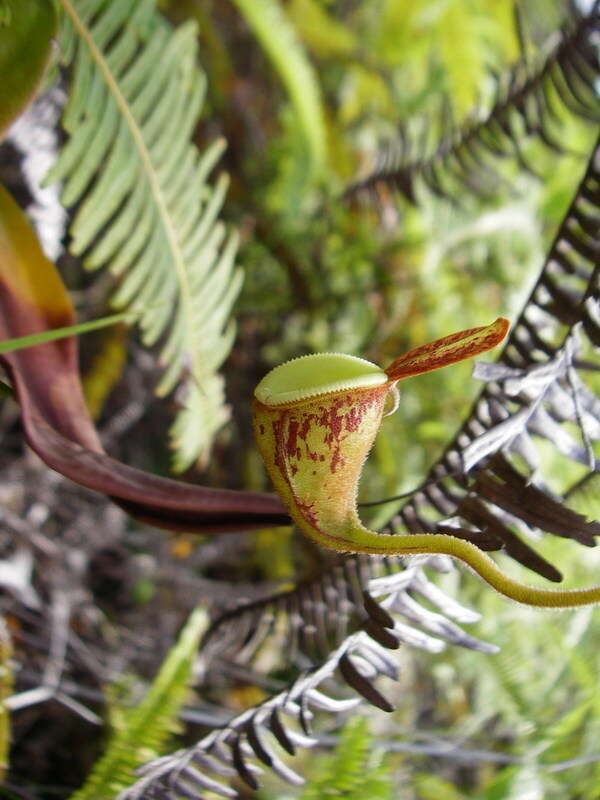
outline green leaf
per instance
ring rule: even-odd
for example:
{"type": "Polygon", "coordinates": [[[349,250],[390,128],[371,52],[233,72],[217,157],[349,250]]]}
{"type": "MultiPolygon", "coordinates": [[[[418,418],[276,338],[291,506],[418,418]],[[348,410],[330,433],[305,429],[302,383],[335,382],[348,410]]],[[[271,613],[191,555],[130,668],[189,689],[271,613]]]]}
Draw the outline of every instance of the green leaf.
{"type": "Polygon", "coordinates": [[[47,342],[53,341],[89,332],[113,325],[122,321],[131,321],[134,312],[123,312],[94,320],[84,323],[58,328],[27,336],[17,337],[0,342],[0,353],[6,353],[20,350],[47,342]]]}
{"type": "Polygon", "coordinates": [[[70,136],[46,181],[63,181],[62,202],[78,206],[71,231],[73,253],[85,255],[89,270],[107,266],[121,280],[113,304],[138,313],[143,343],[148,346],[161,342],[159,361],[165,370],[156,393],[167,396],[183,379],[182,414],[172,432],[174,447],[185,441],[185,449],[176,449],[175,468],[184,469],[200,456],[207,457],[214,434],[227,417],[221,384],[214,376],[230,349],[234,333],[227,319],[242,282],[241,272],[234,264],[238,238],[217,221],[227,187],[225,175],[212,187],[206,179],[224,149],[219,139],[202,154],[190,142],[203,102],[205,80],[196,63],[197,52],[196,27],[190,22],[173,31],[157,12],[154,0],[59,0],[63,10],[61,46],[64,63],[72,63],[72,81],[62,123],[70,136]],[[192,435],[181,437],[182,418],[196,421],[192,435]]]}
{"type": "Polygon", "coordinates": [[[51,53],[51,41],[56,32],[56,14],[52,0],[3,0],[0,4],[0,140],[14,119],[24,110],[31,100],[45,72],[51,53]]]}

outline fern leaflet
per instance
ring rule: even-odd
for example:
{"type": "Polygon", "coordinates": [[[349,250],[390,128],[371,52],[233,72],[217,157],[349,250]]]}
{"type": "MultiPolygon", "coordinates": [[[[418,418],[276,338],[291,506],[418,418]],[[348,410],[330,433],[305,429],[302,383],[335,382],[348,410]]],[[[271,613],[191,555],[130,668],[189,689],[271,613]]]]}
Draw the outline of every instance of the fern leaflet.
{"type": "Polygon", "coordinates": [[[61,42],[63,62],[73,64],[72,86],[62,121],[69,138],[46,182],[63,180],[62,202],[67,206],[78,205],[71,231],[73,253],[85,255],[89,270],[107,266],[121,281],[113,300],[116,307],[138,311],[143,344],[150,346],[161,340],[160,361],[165,370],[156,392],[167,396],[185,376],[184,407],[171,432],[176,469],[185,469],[200,455],[206,455],[215,432],[225,421],[222,380],[215,374],[230,349],[234,328],[226,321],[241,284],[241,271],[233,266],[238,239],[216,221],[228,183],[223,175],[212,189],[206,180],[224,145],[219,140],[202,155],[189,141],[203,103],[204,79],[196,65],[196,30],[190,23],[173,32],[155,10],[155,0],[59,0],[63,11],[61,42]]]}

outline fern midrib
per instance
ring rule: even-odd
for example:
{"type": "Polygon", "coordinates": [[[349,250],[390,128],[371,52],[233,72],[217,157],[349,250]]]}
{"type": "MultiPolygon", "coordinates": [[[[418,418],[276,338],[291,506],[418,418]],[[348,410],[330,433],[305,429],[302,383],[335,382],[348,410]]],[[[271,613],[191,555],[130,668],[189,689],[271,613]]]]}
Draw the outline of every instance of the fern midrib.
{"type": "Polygon", "coordinates": [[[187,279],[187,272],[185,263],[159,181],[141,131],[118,84],[101,51],[96,45],[90,32],[82,21],[70,0],[60,0],[65,11],[69,16],[78,33],[87,46],[103,77],[127,125],[136,146],[162,223],[166,234],[181,289],[180,293],[181,311],[188,333],[187,341],[193,338],[191,298],[191,288],[187,279]]]}

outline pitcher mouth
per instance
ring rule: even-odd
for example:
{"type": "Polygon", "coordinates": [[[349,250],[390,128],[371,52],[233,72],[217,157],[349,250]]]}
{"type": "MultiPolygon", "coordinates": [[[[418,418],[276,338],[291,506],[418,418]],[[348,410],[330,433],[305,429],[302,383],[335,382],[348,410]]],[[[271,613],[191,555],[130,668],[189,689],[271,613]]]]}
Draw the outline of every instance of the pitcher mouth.
{"type": "Polygon", "coordinates": [[[255,398],[265,406],[278,406],[337,392],[381,386],[389,382],[389,378],[379,366],[359,357],[336,353],[323,353],[302,356],[287,362],[271,370],[260,382],[255,390],[255,398]]]}

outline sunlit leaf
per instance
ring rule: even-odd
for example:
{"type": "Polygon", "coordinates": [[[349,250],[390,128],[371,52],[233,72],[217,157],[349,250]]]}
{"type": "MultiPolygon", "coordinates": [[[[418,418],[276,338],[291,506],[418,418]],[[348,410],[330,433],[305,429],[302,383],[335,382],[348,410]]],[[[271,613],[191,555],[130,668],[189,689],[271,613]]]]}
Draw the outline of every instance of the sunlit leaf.
{"type": "Polygon", "coordinates": [[[56,32],[56,13],[52,0],[3,0],[0,4],[0,140],[12,122],[30,102],[45,72],[51,53],[51,42],[56,32]]]}

